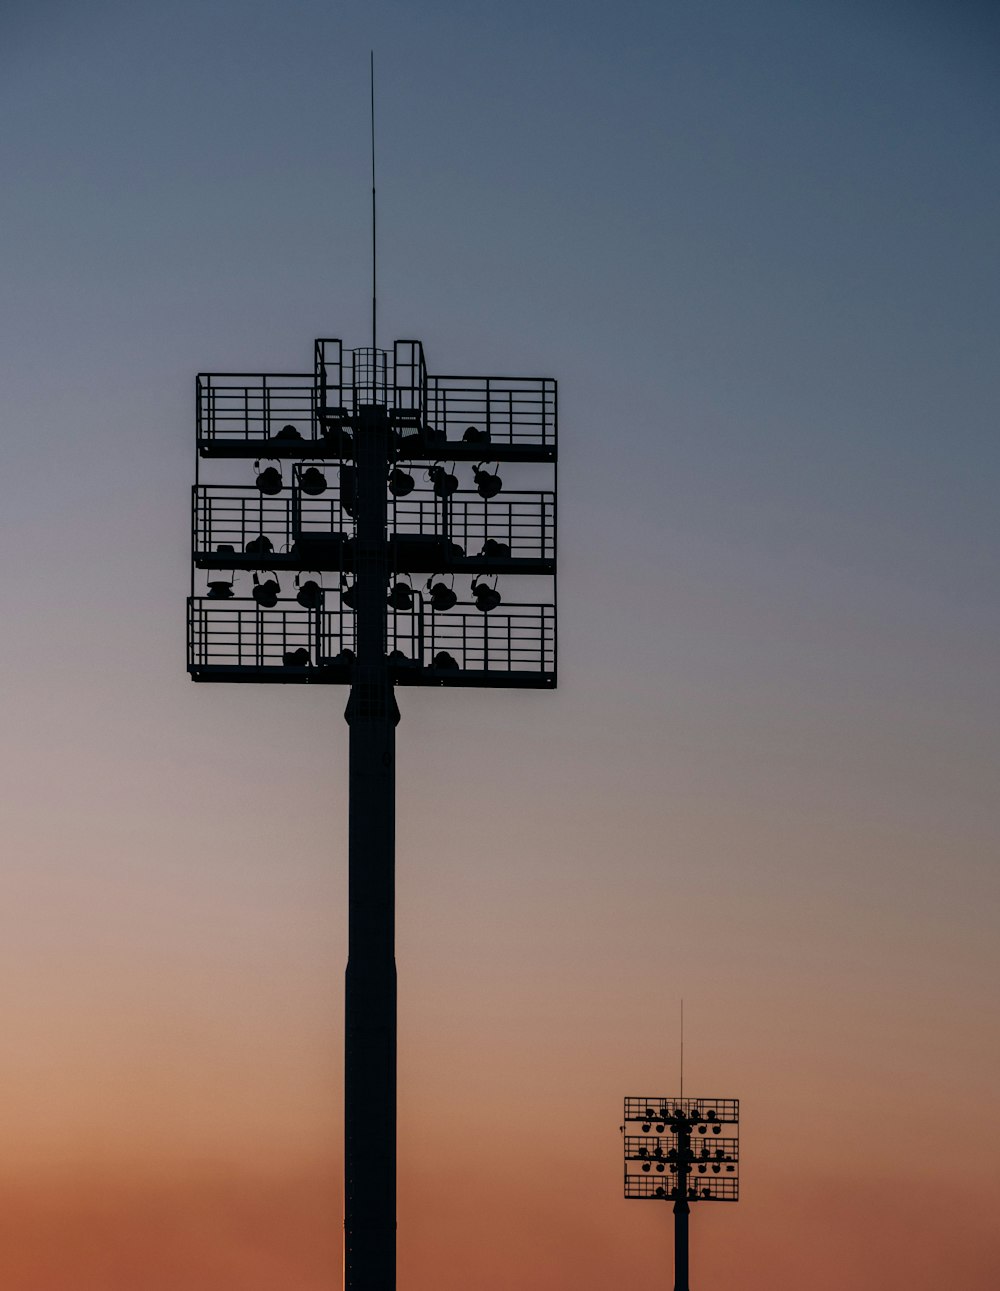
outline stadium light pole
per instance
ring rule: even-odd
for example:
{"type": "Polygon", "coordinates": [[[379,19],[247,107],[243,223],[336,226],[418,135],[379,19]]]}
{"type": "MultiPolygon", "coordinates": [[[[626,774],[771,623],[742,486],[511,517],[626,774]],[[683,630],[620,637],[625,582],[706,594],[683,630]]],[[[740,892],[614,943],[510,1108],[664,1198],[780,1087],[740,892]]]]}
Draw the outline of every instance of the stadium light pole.
{"type": "Polygon", "coordinates": [[[691,1204],[706,1201],[736,1202],[739,1196],[739,1101],[734,1099],[626,1097],[624,1108],[624,1198],[672,1201],[674,1218],[674,1291],[689,1291],[689,1217],[691,1204]]]}
{"type": "Polygon", "coordinates": [[[552,379],[428,375],[420,341],[397,341],[390,352],[369,346],[346,351],[338,339],[315,342],[313,372],[302,374],[201,374],[197,382],[198,470],[193,494],[191,591],[188,607],[188,671],[198,681],[349,685],[349,941],[345,991],[345,1285],[348,1291],[394,1291],[396,1258],[395,728],[400,718],[394,691],[397,685],[555,688],[555,543],[556,385],[552,379]],[[525,577],[544,587],[541,601],[513,600],[525,577]],[[471,600],[461,601],[454,580],[471,574],[471,600]],[[249,596],[237,594],[237,583],[248,578],[249,596]],[[244,475],[254,458],[254,482],[244,475]]]}

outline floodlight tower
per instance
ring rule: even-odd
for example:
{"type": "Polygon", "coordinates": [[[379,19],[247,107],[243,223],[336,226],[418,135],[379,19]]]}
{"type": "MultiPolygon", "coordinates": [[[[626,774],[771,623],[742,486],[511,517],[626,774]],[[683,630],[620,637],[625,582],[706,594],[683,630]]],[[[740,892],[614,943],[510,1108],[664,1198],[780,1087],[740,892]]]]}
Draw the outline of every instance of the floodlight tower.
{"type": "Polygon", "coordinates": [[[312,373],[286,375],[202,374],[197,379],[198,470],[193,497],[193,562],[188,617],[188,670],[194,680],[349,685],[349,936],[345,1020],[345,1285],[348,1291],[391,1291],[395,1286],[396,1186],[396,974],[394,952],[396,685],[554,688],[556,683],[555,562],[556,384],[549,378],[429,376],[420,341],[398,340],[390,352],[373,347],[345,350],[339,339],[316,340],[312,373]],[[542,595],[519,600],[526,578],[542,595]],[[455,578],[470,578],[468,598],[461,599],[455,578]]]}
{"type": "Polygon", "coordinates": [[[624,1108],[624,1198],[674,1201],[674,1291],[689,1291],[688,1222],[691,1202],[739,1200],[739,1101],[734,1099],[626,1097],[624,1108]],[[731,1133],[722,1138],[723,1127],[731,1127],[731,1133]]]}

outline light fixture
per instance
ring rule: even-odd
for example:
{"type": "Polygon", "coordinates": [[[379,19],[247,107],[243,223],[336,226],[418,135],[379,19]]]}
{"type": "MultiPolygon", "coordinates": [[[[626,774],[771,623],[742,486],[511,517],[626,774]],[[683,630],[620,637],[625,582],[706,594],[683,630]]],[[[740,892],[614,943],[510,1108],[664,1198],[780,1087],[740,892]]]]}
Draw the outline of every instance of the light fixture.
{"type": "Polygon", "coordinates": [[[300,487],[303,492],[311,496],[317,496],[324,493],[328,485],[326,477],[321,470],[315,466],[308,466],[302,472],[300,478],[300,487]]]}
{"type": "Polygon", "coordinates": [[[665,1123],[661,1123],[657,1125],[657,1134],[663,1134],[665,1127],[665,1123]]]}
{"type": "Polygon", "coordinates": [[[273,608],[277,603],[280,587],[276,577],[272,574],[261,582],[258,574],[254,571],[252,597],[261,608],[273,608]]]}
{"type": "MultiPolygon", "coordinates": [[[[488,559],[509,559],[511,555],[511,547],[507,544],[487,537],[479,554],[481,556],[488,559]]],[[[656,1116],[650,1109],[646,1109],[649,1116],[656,1116]]]]}
{"type": "Polygon", "coordinates": [[[468,426],[463,435],[463,442],[470,443],[489,443],[491,440],[491,435],[489,429],[482,430],[474,426],[468,426]]]}
{"type": "Polygon", "coordinates": [[[501,595],[496,589],[484,581],[482,582],[473,579],[471,587],[477,609],[486,614],[496,608],[501,602],[501,595]]]}
{"type": "Polygon", "coordinates": [[[449,653],[445,651],[439,651],[433,658],[432,663],[432,667],[436,669],[451,670],[458,670],[459,666],[457,660],[449,653]]]}
{"type": "Polygon", "coordinates": [[[697,1126],[698,1132],[702,1134],[706,1134],[707,1126],[703,1124],[697,1126]]]}
{"type": "Polygon", "coordinates": [[[720,1124],[714,1124],[712,1127],[712,1132],[715,1134],[720,1134],[722,1128],[720,1124]]]}
{"type": "Polygon", "coordinates": [[[296,574],[295,584],[298,589],[296,596],[297,602],[305,608],[310,610],[319,608],[323,599],[323,589],[317,581],[311,579],[300,581],[302,575],[296,574]]]}
{"type": "Polygon", "coordinates": [[[246,554],[255,555],[265,555],[270,554],[273,550],[273,545],[270,539],[264,534],[259,534],[256,538],[249,540],[246,544],[244,549],[246,554]]]}
{"type": "Polygon", "coordinates": [[[335,665],[351,665],[355,662],[356,658],[354,651],[349,648],[345,648],[330,661],[335,665]]]}
{"type": "Polygon", "coordinates": [[[293,650],[284,652],[283,657],[283,663],[287,666],[307,666],[311,664],[311,657],[308,648],[303,647],[293,650]]]}
{"type": "Polygon", "coordinates": [[[648,1173],[651,1169],[651,1164],[647,1161],[642,1164],[642,1170],[648,1173]]]}
{"type": "Polygon", "coordinates": [[[356,602],[356,585],[347,583],[345,578],[342,575],[340,593],[342,604],[353,610],[356,602]]]}
{"type": "Polygon", "coordinates": [[[256,479],[256,486],[262,494],[275,495],[281,492],[283,485],[280,469],[271,465],[260,471],[260,460],[254,463],[258,473],[256,479]]]}
{"type": "Polygon", "coordinates": [[[483,469],[481,463],[477,466],[473,466],[473,474],[477,490],[481,497],[488,500],[496,496],[502,489],[502,481],[496,472],[491,473],[483,469]]]}
{"type": "Polygon", "coordinates": [[[433,491],[436,496],[443,498],[449,497],[457,491],[459,484],[458,477],[454,473],[446,471],[443,466],[436,464],[427,468],[427,475],[433,485],[433,491]]]}
{"type": "Polygon", "coordinates": [[[275,439],[286,440],[302,440],[301,432],[292,424],[285,424],[275,435],[275,439]]]}
{"type": "Polygon", "coordinates": [[[388,485],[390,493],[395,497],[402,497],[408,495],[415,487],[414,476],[396,466],[389,474],[388,485]]]}
{"type": "Polygon", "coordinates": [[[434,584],[432,575],[426,585],[430,593],[431,607],[436,612],[444,612],[454,607],[458,599],[453,589],[440,581],[434,584]]]}
{"type": "Polygon", "coordinates": [[[393,586],[388,596],[388,604],[395,610],[405,612],[411,611],[413,606],[413,588],[407,583],[398,580],[393,586]]]}
{"type": "Polygon", "coordinates": [[[230,599],[234,597],[233,580],[212,580],[208,582],[207,599],[230,599]]]}

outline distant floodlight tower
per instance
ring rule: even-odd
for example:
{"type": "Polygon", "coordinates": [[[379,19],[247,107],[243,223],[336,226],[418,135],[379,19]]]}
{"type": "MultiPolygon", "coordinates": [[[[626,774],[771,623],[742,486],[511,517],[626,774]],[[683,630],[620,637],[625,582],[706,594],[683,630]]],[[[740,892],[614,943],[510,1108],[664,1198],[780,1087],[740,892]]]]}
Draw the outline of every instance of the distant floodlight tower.
{"type": "Polygon", "coordinates": [[[193,572],[188,614],[188,669],[194,680],[349,685],[349,953],[346,980],[345,1059],[345,1285],[348,1291],[391,1291],[395,1286],[396,1202],[396,974],[394,954],[394,782],[397,685],[553,688],[556,684],[555,543],[556,383],[547,378],[431,376],[419,341],[397,341],[391,352],[370,347],[345,351],[339,339],[317,340],[312,373],[298,375],[199,375],[197,382],[198,475],[193,498],[193,572]],[[542,581],[542,595],[525,601],[522,589],[542,581]],[[213,482],[203,482],[202,458],[210,462],[213,482]]]}
{"type": "Polygon", "coordinates": [[[674,1291],[689,1291],[689,1262],[688,1229],[689,1203],[707,1201],[737,1201],[739,1192],[739,1100],[733,1099],[626,1097],[624,1108],[624,1198],[673,1201],[675,1250],[674,1267],[674,1291]]]}

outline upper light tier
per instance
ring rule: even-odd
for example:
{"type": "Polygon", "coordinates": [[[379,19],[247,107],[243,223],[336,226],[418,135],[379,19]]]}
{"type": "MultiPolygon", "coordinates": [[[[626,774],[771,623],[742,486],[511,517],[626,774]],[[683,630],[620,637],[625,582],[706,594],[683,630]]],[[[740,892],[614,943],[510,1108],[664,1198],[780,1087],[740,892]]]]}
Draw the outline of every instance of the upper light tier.
{"type": "Polygon", "coordinates": [[[315,346],[312,374],[200,374],[197,380],[197,435],[202,456],[290,458],[351,458],[362,409],[373,406],[385,408],[399,456],[411,461],[556,461],[556,383],[554,379],[428,375],[420,341],[398,340],[390,351],[367,348],[345,350],[338,339],[318,339],[315,346]]]}

